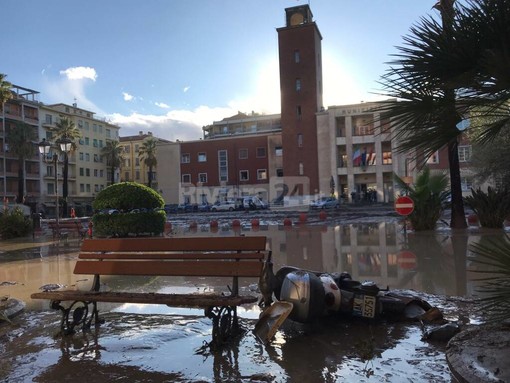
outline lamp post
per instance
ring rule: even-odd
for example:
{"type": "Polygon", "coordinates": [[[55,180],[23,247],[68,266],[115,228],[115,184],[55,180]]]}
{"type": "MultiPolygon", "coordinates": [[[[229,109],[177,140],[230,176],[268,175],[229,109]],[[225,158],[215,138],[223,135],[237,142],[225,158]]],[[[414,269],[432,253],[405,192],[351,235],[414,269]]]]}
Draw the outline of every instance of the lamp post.
{"type": "MultiPolygon", "coordinates": [[[[58,171],[57,167],[58,159],[58,154],[54,153],[51,161],[54,165],[55,189],[56,216],[56,222],[57,234],[59,234],[59,212],[58,189],[58,171]]],[[[47,156],[50,152],[51,144],[44,139],[38,144],[39,151],[43,156],[43,161],[48,164],[48,160],[47,156]]]]}
{"type": "Polygon", "coordinates": [[[72,141],[66,137],[64,137],[57,141],[59,145],[61,150],[64,154],[63,181],[63,216],[65,219],[68,215],[68,205],[67,201],[68,193],[68,154],[72,147],[72,141]]]}

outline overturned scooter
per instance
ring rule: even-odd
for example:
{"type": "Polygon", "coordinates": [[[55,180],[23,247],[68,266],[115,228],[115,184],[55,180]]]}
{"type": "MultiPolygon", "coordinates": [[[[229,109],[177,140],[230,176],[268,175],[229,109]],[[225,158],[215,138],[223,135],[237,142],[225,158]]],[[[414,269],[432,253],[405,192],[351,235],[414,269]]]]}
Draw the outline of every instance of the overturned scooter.
{"type": "Polygon", "coordinates": [[[397,294],[386,289],[382,290],[373,282],[362,282],[352,280],[348,273],[324,273],[300,269],[288,266],[283,267],[274,275],[272,269],[272,264],[270,260],[264,265],[263,274],[259,282],[259,287],[263,297],[259,305],[264,309],[255,327],[254,333],[258,339],[264,343],[268,342],[287,318],[293,321],[301,323],[311,323],[327,315],[337,315],[355,318],[364,318],[371,319],[384,318],[396,320],[411,320],[434,321],[442,318],[441,312],[417,296],[397,294]],[[273,294],[277,301],[272,300],[273,294]]]}

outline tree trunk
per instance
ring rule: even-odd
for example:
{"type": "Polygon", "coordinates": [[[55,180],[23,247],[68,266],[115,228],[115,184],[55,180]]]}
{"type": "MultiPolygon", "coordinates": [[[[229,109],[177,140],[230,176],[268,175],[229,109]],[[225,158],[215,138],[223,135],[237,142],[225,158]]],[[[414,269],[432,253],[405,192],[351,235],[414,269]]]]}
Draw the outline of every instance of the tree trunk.
{"type": "Polygon", "coordinates": [[[465,214],[462,193],[459,158],[458,153],[458,145],[457,140],[449,142],[448,147],[449,166],[450,174],[451,198],[451,216],[450,227],[454,229],[462,229],[467,228],[467,224],[465,214]]]}
{"type": "Polygon", "coordinates": [[[23,159],[19,159],[18,180],[18,192],[17,201],[18,205],[23,203],[24,195],[24,168],[23,170],[24,163],[23,159]]]}
{"type": "Polygon", "coordinates": [[[115,173],[114,175],[115,168],[113,165],[111,168],[111,184],[112,186],[115,182],[115,173]]]}
{"type": "Polygon", "coordinates": [[[68,205],[67,201],[68,193],[68,157],[66,153],[64,154],[63,175],[63,200],[62,207],[63,205],[62,213],[62,217],[65,218],[69,215],[67,215],[67,209],[68,205]]]}

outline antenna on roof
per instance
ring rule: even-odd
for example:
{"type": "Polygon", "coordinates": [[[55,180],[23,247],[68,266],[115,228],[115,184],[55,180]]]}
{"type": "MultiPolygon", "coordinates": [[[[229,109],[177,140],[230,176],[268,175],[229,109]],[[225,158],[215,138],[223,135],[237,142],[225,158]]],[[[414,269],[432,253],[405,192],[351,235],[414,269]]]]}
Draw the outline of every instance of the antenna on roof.
{"type": "Polygon", "coordinates": [[[74,107],[76,108],[77,106],[77,100],[75,96],[73,106],[74,107]]]}

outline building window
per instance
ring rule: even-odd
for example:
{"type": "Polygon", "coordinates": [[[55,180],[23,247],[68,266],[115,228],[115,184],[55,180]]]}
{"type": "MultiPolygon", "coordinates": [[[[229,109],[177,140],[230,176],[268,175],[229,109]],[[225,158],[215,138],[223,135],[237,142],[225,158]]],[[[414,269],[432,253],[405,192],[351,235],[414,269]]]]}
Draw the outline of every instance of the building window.
{"type": "Polygon", "coordinates": [[[85,153],[85,161],[90,162],[90,153],[85,153]]]}
{"type": "Polygon", "coordinates": [[[94,169],[94,177],[98,177],[98,169],[94,169]]]}
{"type": "Polygon", "coordinates": [[[218,153],[219,178],[220,182],[224,181],[228,181],[228,159],[227,150],[219,150],[218,153]]]}
{"type": "Polygon", "coordinates": [[[277,146],[276,148],[275,146],[275,156],[279,157],[283,155],[283,148],[281,146],[277,146]]]}
{"type": "Polygon", "coordinates": [[[50,124],[51,126],[52,122],[52,115],[48,114],[46,114],[45,117],[45,122],[46,124],[50,124]]]}
{"type": "Polygon", "coordinates": [[[299,165],[299,174],[300,176],[304,175],[304,166],[302,162],[300,162],[299,165]]]}
{"type": "Polygon", "coordinates": [[[297,92],[301,91],[301,79],[299,78],[297,78],[295,82],[295,89],[297,92]]]}
{"type": "Polygon", "coordinates": [[[203,183],[207,183],[207,173],[199,173],[198,176],[198,182],[203,183]]]}
{"type": "Polygon", "coordinates": [[[85,137],[85,145],[89,146],[90,145],[90,141],[89,137],[85,137]]]}
{"type": "Polygon", "coordinates": [[[88,177],[90,177],[90,168],[86,168],[85,171],[85,175],[88,177]]]}
{"type": "Polygon", "coordinates": [[[48,195],[52,195],[55,194],[55,190],[54,185],[53,183],[48,183],[47,186],[47,193],[48,195]]]}
{"type": "Polygon", "coordinates": [[[302,112],[301,107],[299,104],[296,108],[296,115],[299,120],[302,118],[302,112]]]}
{"type": "Polygon", "coordinates": [[[182,183],[191,183],[191,174],[182,174],[182,183]]]}
{"type": "Polygon", "coordinates": [[[300,61],[300,52],[299,50],[295,50],[294,53],[294,61],[295,63],[299,63],[300,61]]]}
{"type": "Polygon", "coordinates": [[[91,191],[91,185],[90,184],[86,184],[86,190],[89,194],[91,191]]]}
{"type": "Polygon", "coordinates": [[[80,192],[83,192],[81,193],[85,192],[85,185],[84,184],[80,184],[80,192]]]}
{"type": "Polygon", "coordinates": [[[141,171],[137,170],[135,172],[135,180],[140,180],[140,172],[141,171]]]}
{"type": "Polygon", "coordinates": [[[390,151],[385,151],[387,152],[383,152],[383,164],[392,164],[392,152],[390,151]]]}
{"type": "Polygon", "coordinates": [[[301,133],[297,135],[297,143],[298,147],[302,147],[303,145],[303,136],[301,133]]]}
{"type": "Polygon", "coordinates": [[[259,158],[265,158],[266,156],[266,148],[264,147],[258,147],[256,150],[256,157],[259,158]]]}
{"type": "Polygon", "coordinates": [[[129,181],[129,172],[125,172],[124,181],[129,181]]]}
{"type": "Polygon", "coordinates": [[[249,179],[249,171],[247,170],[241,170],[239,174],[240,180],[241,181],[248,181],[249,179]]]}
{"type": "Polygon", "coordinates": [[[473,181],[472,177],[461,177],[461,187],[463,192],[469,192],[473,186],[473,181]]]}
{"type": "Polygon", "coordinates": [[[459,162],[468,162],[470,161],[471,153],[471,147],[470,145],[467,145],[463,146],[458,146],[459,162]]]}
{"type": "Polygon", "coordinates": [[[93,147],[98,147],[98,140],[97,139],[93,139],[93,147]]]}
{"type": "Polygon", "coordinates": [[[257,172],[257,179],[260,180],[266,180],[267,178],[267,170],[265,169],[258,169],[257,172]]]}
{"type": "Polygon", "coordinates": [[[99,155],[98,154],[94,154],[93,161],[95,162],[99,162],[99,155]]]}
{"type": "Polygon", "coordinates": [[[130,146],[128,145],[123,147],[125,152],[125,153],[129,154],[130,152],[130,146]]]}
{"type": "Polygon", "coordinates": [[[106,136],[107,138],[111,138],[111,130],[107,128],[106,131],[106,136]]]}
{"type": "Polygon", "coordinates": [[[277,168],[276,171],[276,176],[279,177],[283,177],[283,168],[277,168]]]}
{"type": "Polygon", "coordinates": [[[205,152],[201,152],[199,153],[198,154],[198,162],[206,162],[207,160],[207,156],[205,152]]]}
{"type": "Polygon", "coordinates": [[[181,155],[181,163],[190,163],[190,155],[189,153],[185,153],[181,155]]]}
{"type": "Polygon", "coordinates": [[[140,160],[137,156],[137,158],[135,158],[135,166],[140,166],[140,160]]]}
{"type": "Polygon", "coordinates": [[[79,156],[80,161],[83,161],[84,159],[84,154],[85,153],[81,152],[80,151],[79,156]]]}
{"type": "Polygon", "coordinates": [[[239,150],[239,159],[247,159],[248,157],[248,149],[246,148],[244,148],[239,150]]]}
{"type": "Polygon", "coordinates": [[[439,153],[440,152],[436,151],[427,159],[427,164],[439,164],[439,153]]]}

